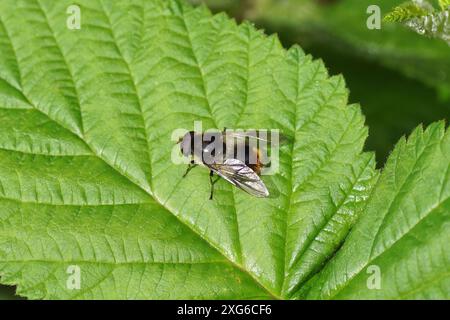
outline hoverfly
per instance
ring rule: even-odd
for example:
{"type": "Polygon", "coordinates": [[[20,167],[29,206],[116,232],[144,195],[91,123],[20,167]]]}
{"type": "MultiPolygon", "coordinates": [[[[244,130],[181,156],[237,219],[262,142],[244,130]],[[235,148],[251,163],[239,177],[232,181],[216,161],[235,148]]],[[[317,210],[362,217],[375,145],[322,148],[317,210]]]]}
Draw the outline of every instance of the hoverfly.
{"type": "Polygon", "coordinates": [[[213,197],[214,185],[220,177],[224,179],[233,185],[256,197],[269,197],[269,191],[260,177],[261,169],[265,166],[261,161],[261,151],[254,143],[250,143],[250,139],[269,141],[254,135],[237,132],[230,132],[225,129],[222,132],[206,133],[190,131],[179,139],[180,149],[182,155],[191,159],[183,178],[188,174],[190,170],[198,165],[206,166],[210,171],[210,201],[213,197]],[[227,143],[227,139],[233,139],[231,148],[227,143]],[[214,173],[218,175],[217,179],[213,180],[214,173]],[[213,142],[215,147],[211,147],[213,142]],[[237,151],[240,147],[241,152],[237,151]]]}

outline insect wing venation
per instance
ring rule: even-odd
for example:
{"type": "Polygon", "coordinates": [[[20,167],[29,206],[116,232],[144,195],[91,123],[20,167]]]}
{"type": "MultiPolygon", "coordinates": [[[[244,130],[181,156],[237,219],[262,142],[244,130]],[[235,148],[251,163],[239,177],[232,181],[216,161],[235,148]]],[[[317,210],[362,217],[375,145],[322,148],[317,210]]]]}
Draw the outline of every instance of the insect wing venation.
{"type": "Polygon", "coordinates": [[[240,160],[236,159],[227,159],[222,163],[216,163],[207,166],[209,167],[220,176],[229,182],[238,187],[242,189],[252,195],[259,197],[268,197],[269,193],[265,185],[258,175],[249,167],[245,163],[240,160]]]}

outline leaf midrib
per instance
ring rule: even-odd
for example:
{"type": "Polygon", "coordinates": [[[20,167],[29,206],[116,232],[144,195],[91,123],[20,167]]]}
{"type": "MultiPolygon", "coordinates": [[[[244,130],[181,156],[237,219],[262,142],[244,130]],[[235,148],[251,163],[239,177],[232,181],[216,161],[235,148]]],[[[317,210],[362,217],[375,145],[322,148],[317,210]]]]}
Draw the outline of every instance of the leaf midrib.
{"type": "Polygon", "coordinates": [[[137,261],[129,261],[119,262],[103,261],[84,259],[57,260],[55,259],[22,259],[18,260],[17,259],[13,260],[7,260],[8,263],[22,263],[26,262],[41,263],[65,264],[68,263],[77,263],[81,264],[86,263],[96,264],[115,265],[119,266],[122,265],[196,265],[219,264],[228,264],[228,260],[212,260],[208,261],[188,262],[178,262],[170,261],[172,262],[154,261],[141,262],[137,261]]]}
{"type": "MultiPolygon", "coordinates": [[[[314,240],[331,220],[334,216],[343,206],[356,185],[364,174],[367,168],[369,167],[373,157],[368,157],[368,159],[364,165],[361,169],[361,172],[356,176],[354,181],[351,185],[348,190],[349,190],[342,199],[340,203],[332,210],[334,214],[330,214],[330,216],[326,219],[324,221],[317,230],[314,237],[311,237],[309,241],[305,245],[305,247],[295,260],[297,263],[303,257],[307,250],[311,247],[314,240]]],[[[302,281],[297,284],[292,288],[290,296],[292,296],[306,283],[316,274],[317,274],[323,269],[319,269],[312,272],[302,281]]]]}
{"type": "MultiPolygon", "coordinates": [[[[112,24],[111,19],[105,9],[102,0],[99,1],[102,7],[102,10],[108,22],[110,31],[115,47],[119,54],[126,67],[129,74],[130,81],[131,81],[136,98],[140,113],[142,117],[142,121],[144,132],[146,139],[145,138],[147,149],[147,154],[149,166],[149,176],[152,177],[152,166],[150,146],[149,139],[148,140],[149,134],[144,114],[143,109],[142,99],[139,93],[130,63],[126,60],[124,55],[118,44],[117,38],[115,35],[112,24]]],[[[149,183],[150,191],[154,192],[153,191],[153,179],[150,179],[149,183]]],[[[74,84],[75,87],[75,81],[74,84]]],[[[80,108],[81,111],[81,105],[80,108]]]]}
{"type": "MultiPolygon", "coordinates": [[[[286,276],[288,272],[288,264],[287,257],[288,259],[287,246],[287,242],[288,234],[290,219],[290,215],[293,199],[293,187],[294,187],[292,183],[293,179],[294,162],[293,155],[295,147],[297,141],[296,136],[294,131],[293,139],[290,151],[291,158],[290,175],[290,188],[289,199],[287,207],[285,220],[284,241],[284,257],[283,261],[284,265],[283,267],[284,271],[284,277],[281,286],[281,292],[285,292],[286,280],[286,276]]],[[[298,116],[298,106],[299,102],[300,94],[298,86],[297,85],[296,97],[295,101],[289,101],[295,106],[295,112],[294,127],[297,122],[298,116]]],[[[320,67],[318,65],[314,74],[308,82],[304,85],[303,89],[309,87],[314,81],[318,73],[320,67]]],[[[297,62],[297,79],[299,73],[300,67],[297,62]]],[[[294,129],[297,131],[297,128],[294,129]]]]}

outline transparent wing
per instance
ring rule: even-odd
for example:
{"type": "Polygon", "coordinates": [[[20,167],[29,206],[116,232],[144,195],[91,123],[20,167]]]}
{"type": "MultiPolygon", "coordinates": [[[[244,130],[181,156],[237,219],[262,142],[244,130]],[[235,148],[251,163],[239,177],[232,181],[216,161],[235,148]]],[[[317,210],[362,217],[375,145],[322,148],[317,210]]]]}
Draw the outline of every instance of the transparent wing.
{"type": "MultiPolygon", "coordinates": [[[[260,136],[260,132],[261,131],[257,130],[252,132],[226,131],[222,134],[226,137],[232,138],[243,139],[247,138],[256,140],[260,141],[269,142],[273,141],[271,135],[267,135],[266,133],[264,138],[260,136]]],[[[291,138],[286,135],[279,133],[278,135],[278,139],[281,144],[291,141],[291,138]]]]}
{"type": "Polygon", "coordinates": [[[269,192],[265,185],[258,175],[249,167],[245,163],[240,160],[236,159],[227,159],[222,163],[211,164],[207,166],[220,176],[232,184],[252,195],[259,197],[269,197],[269,192]]]}
{"type": "Polygon", "coordinates": [[[236,138],[248,138],[257,140],[262,141],[270,142],[270,138],[266,137],[266,138],[259,137],[259,133],[253,134],[242,132],[226,132],[225,135],[229,137],[236,138]]]}

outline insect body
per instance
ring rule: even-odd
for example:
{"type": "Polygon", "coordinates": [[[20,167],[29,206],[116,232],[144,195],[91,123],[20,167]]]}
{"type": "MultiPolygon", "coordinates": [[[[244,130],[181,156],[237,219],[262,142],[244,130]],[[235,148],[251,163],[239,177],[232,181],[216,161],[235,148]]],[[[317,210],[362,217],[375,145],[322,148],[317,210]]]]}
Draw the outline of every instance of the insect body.
{"type": "Polygon", "coordinates": [[[214,184],[217,180],[213,181],[214,174],[216,174],[235,186],[257,197],[269,197],[269,192],[259,175],[263,166],[261,162],[260,151],[255,144],[250,142],[253,139],[260,139],[255,136],[227,132],[203,133],[197,133],[192,131],[185,134],[179,141],[180,145],[180,149],[183,155],[192,159],[183,177],[186,176],[191,169],[198,165],[203,165],[210,169],[210,181],[211,187],[210,200],[213,196],[214,184]]]}

